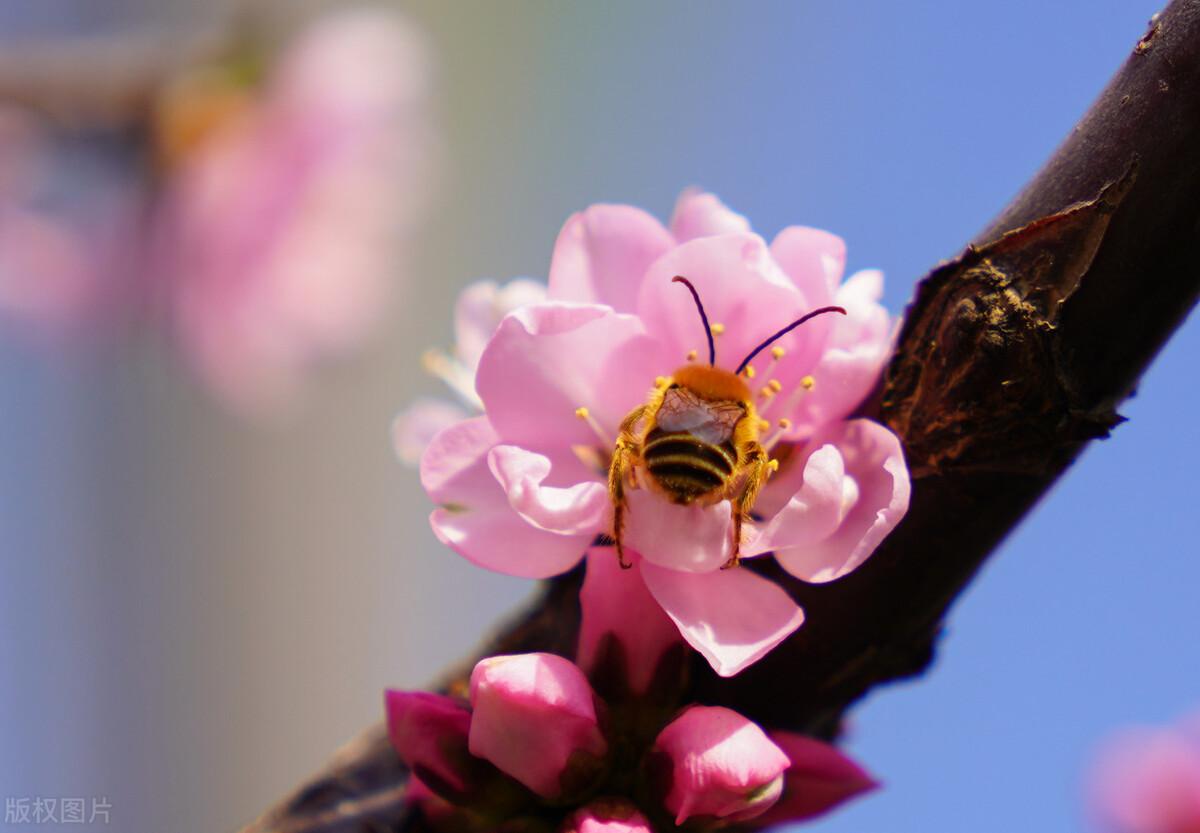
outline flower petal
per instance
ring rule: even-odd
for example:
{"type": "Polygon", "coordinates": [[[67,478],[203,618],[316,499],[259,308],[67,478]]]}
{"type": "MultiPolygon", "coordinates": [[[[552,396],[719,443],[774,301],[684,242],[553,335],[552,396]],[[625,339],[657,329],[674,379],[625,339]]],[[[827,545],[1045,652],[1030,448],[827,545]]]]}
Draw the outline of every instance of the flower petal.
{"type": "Polygon", "coordinates": [[[826,303],[835,296],[844,268],[846,257],[846,247],[842,238],[823,230],[801,226],[792,226],[782,230],[771,243],[771,254],[799,289],[818,306],[826,303]]]}
{"type": "Polygon", "coordinates": [[[779,586],[747,569],[738,568],[702,574],[678,572],[644,562],[641,567],[647,587],[675,623],[686,640],[706,658],[717,674],[726,677],[735,675],[764,656],[800,626],[804,620],[803,612],[779,586]]]}
{"type": "MultiPolygon", "coordinates": [[[[716,365],[732,371],[755,348],[775,332],[818,306],[797,288],[772,257],[764,241],[756,235],[743,233],[696,238],[679,246],[657,261],[649,270],[638,301],[638,309],[647,331],[662,342],[670,370],[683,364],[690,351],[696,350],[702,359],[707,351],[703,325],[686,290],[672,283],[673,276],[682,275],[694,284],[711,324],[723,327],[716,341],[716,365]]],[[[832,315],[822,315],[779,339],[776,345],[784,350],[784,358],[771,368],[771,378],[778,378],[787,392],[795,389],[803,375],[809,372],[822,354],[832,315]]],[[[760,364],[771,360],[769,356],[754,360],[760,364]]]]}
{"type": "Polygon", "coordinates": [[[611,503],[606,486],[598,482],[580,482],[568,488],[542,486],[551,471],[550,458],[514,446],[499,445],[489,450],[488,466],[508,498],[510,506],[529,523],[540,529],[565,535],[594,535],[608,528],[610,523],[611,503]]]}
{"type": "Polygon", "coordinates": [[[475,384],[493,426],[504,442],[530,448],[610,445],[615,439],[615,429],[630,409],[644,401],[660,370],[655,341],[645,335],[640,321],[635,316],[618,314],[603,306],[553,302],[520,308],[504,319],[481,357],[475,384]],[[601,441],[589,423],[574,416],[584,406],[610,436],[601,441]]]}
{"type": "Polygon", "coordinates": [[[896,325],[887,311],[879,302],[882,292],[882,274],[877,271],[862,271],[852,275],[838,291],[834,302],[848,310],[846,316],[833,316],[833,325],[826,351],[812,373],[813,387],[805,393],[788,416],[800,430],[812,430],[835,419],[843,419],[856,409],[874,388],[892,351],[896,325]]]}
{"type": "Polygon", "coordinates": [[[642,280],[651,263],[672,247],[672,237],[655,217],[633,206],[599,204],[571,216],[557,238],[549,272],[549,298],[556,300],[606,304],[621,312],[633,312],[642,280]]]}
{"type": "MultiPolygon", "coordinates": [[[[854,483],[843,487],[847,505],[845,515],[837,530],[823,540],[775,548],[775,556],[784,569],[802,580],[821,583],[831,581],[852,571],[867,559],[887,534],[896,526],[907,511],[911,489],[908,471],[899,439],[887,428],[870,420],[860,419],[839,424],[821,431],[809,444],[809,449],[821,449],[828,444],[836,445],[845,463],[846,478],[854,483]]],[[[755,549],[761,551],[756,541],[755,549]]]]}
{"type": "Polygon", "coordinates": [[[399,459],[407,465],[416,466],[425,450],[435,435],[446,427],[467,417],[466,412],[458,406],[443,400],[428,398],[420,398],[398,415],[392,423],[392,435],[393,447],[399,459]]]}
{"type": "Polygon", "coordinates": [[[561,534],[540,529],[530,524],[514,510],[505,491],[489,467],[489,453],[499,441],[486,416],[456,423],[434,437],[421,460],[421,480],[432,500],[442,505],[430,515],[430,524],[440,541],[477,565],[506,574],[530,578],[546,578],[569,570],[579,560],[594,536],[593,532],[578,534],[561,534]]]}
{"type": "Polygon", "coordinates": [[[690,188],[681,194],[676,204],[670,224],[670,229],[677,242],[682,243],[697,237],[710,236],[729,233],[750,232],[751,228],[746,218],[730,210],[713,194],[690,188]]]}
{"type": "Polygon", "coordinates": [[[627,493],[627,508],[624,542],[649,562],[672,570],[697,573],[707,573],[718,569],[728,561],[732,554],[731,509],[730,502],[726,500],[707,507],[696,505],[683,506],[672,503],[660,495],[647,489],[637,489],[627,493]]]}
{"type": "Polygon", "coordinates": [[[455,343],[455,355],[462,364],[473,371],[477,366],[483,350],[504,317],[514,310],[524,306],[544,302],[546,298],[546,285],[530,279],[515,279],[502,286],[491,280],[480,281],[472,284],[462,291],[456,303],[454,321],[455,343]]]}
{"type": "Polygon", "coordinates": [[[603,659],[600,649],[605,637],[611,635],[622,649],[625,666],[612,670],[620,675],[624,688],[637,695],[644,695],[651,683],[664,653],[681,639],[678,629],[647,589],[641,574],[640,559],[634,553],[626,553],[635,562],[630,569],[621,569],[614,548],[597,547],[588,550],[586,575],[580,594],[582,614],[576,660],[600,689],[602,684],[596,682],[597,663],[603,659]]]}
{"type": "Polygon", "coordinates": [[[833,534],[844,518],[848,487],[844,462],[837,446],[825,444],[811,454],[803,465],[794,466],[794,470],[802,471],[802,483],[785,505],[770,517],[767,502],[761,502],[754,508],[770,518],[758,534],[745,548],[745,554],[749,556],[823,540],[833,534]]]}

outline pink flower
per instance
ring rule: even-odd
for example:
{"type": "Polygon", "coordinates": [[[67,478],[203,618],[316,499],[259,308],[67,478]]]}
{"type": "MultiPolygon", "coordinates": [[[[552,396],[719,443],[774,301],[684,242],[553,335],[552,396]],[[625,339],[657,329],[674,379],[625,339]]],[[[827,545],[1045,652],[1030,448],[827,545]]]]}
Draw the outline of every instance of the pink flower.
{"type": "Polygon", "coordinates": [[[469,286],[460,294],[455,308],[454,325],[456,344],[450,355],[436,350],[429,350],[422,359],[427,371],[444,381],[462,405],[436,399],[421,399],[399,414],[393,424],[393,444],[398,457],[406,464],[415,466],[437,432],[448,425],[469,416],[463,406],[475,413],[483,412],[483,405],[475,391],[474,383],[477,366],[483,350],[503,318],[515,309],[545,300],[545,285],[526,279],[516,279],[503,286],[491,281],[480,281],[469,286]]]}
{"type": "Polygon", "coordinates": [[[383,11],[358,10],[325,17],[301,36],[273,70],[265,90],[240,111],[208,131],[186,157],[168,189],[156,265],[171,274],[177,335],[202,377],[235,407],[257,412],[289,398],[314,366],[358,346],[376,322],[396,276],[397,233],[409,226],[429,142],[423,108],[427,73],[422,43],[406,24],[383,11]]]}
{"type": "Polygon", "coordinates": [[[745,820],[761,814],[778,800],[783,786],[783,774],[789,765],[789,759],[758,726],[732,710],[723,707],[693,706],[661,731],[654,748],[669,764],[669,790],[665,797],[665,806],[675,817],[675,825],[681,825],[690,818],[697,817],[731,822],[745,820]]]}
{"type": "MultiPolygon", "coordinates": [[[[811,310],[837,303],[849,314],[818,317],[781,338],[751,366],[761,387],[756,406],[769,425],[760,440],[780,469],[762,490],[743,536],[743,557],[774,553],[785,570],[805,581],[828,582],[857,568],[908,509],[909,481],[898,439],[880,424],[848,417],[874,384],[890,347],[893,325],[877,302],[881,286],[876,273],[861,273],[839,286],[845,251],[839,238],[813,229],[787,228],[769,245],[709,194],[684,194],[670,230],[633,207],[600,205],[569,218],[554,248],[547,301],[520,307],[503,319],[483,351],[473,380],[485,414],[452,424],[432,439],[420,463],[423,485],[438,505],[430,521],[440,540],[479,566],[533,579],[551,576],[572,568],[598,536],[613,532],[613,513],[606,477],[620,423],[657,383],[706,349],[706,339],[691,298],[671,278],[683,274],[696,286],[716,333],[716,366],[731,370],[766,337],[811,310]]],[[[729,500],[678,506],[649,488],[627,491],[626,547],[640,556],[640,574],[648,591],[688,641],[722,675],[731,676],[763,656],[802,624],[803,613],[782,588],[748,569],[721,570],[732,554],[733,511],[729,500]]]]}
{"type": "Polygon", "coordinates": [[[536,653],[523,655],[490,657],[477,664],[470,678],[470,692],[473,714],[470,722],[469,747],[472,753],[491,762],[544,798],[558,798],[568,782],[585,783],[607,751],[607,744],[599,729],[593,692],[583,672],[570,661],[553,655],[536,653]]]}
{"type": "Polygon", "coordinates": [[[559,833],[653,833],[649,823],[633,804],[625,800],[611,798],[594,801],[568,818],[559,833]]]}
{"type": "Polygon", "coordinates": [[[1200,715],[1178,727],[1129,729],[1112,737],[1102,748],[1090,780],[1090,790],[1094,814],[1100,828],[1118,833],[1200,833],[1200,715]]]}

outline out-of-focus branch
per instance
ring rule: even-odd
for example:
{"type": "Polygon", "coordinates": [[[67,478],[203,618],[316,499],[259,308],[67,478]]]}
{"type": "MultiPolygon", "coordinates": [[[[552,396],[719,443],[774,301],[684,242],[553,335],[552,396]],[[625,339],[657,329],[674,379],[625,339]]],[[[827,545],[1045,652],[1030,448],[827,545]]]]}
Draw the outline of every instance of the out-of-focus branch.
{"type": "MultiPolygon", "coordinates": [[[[868,411],[890,425],[903,440],[914,478],[912,507],[903,522],[863,567],[836,583],[808,586],[765,566],[807,610],[806,625],[782,647],[734,679],[718,679],[701,660],[693,665],[693,695],[703,702],[726,704],[765,724],[835,737],[844,711],[872,687],[926,670],[946,610],[990,553],[1092,438],[1103,437],[1120,420],[1114,408],[1133,390],[1143,369],[1194,305],[1200,288],[1200,0],[1176,0],[1153,22],[1113,81],[1041,172],[959,258],[938,267],[919,284],[882,390],[868,411]]],[[[419,821],[407,817],[397,788],[404,776],[379,729],[341,756],[331,769],[247,828],[256,832],[419,830],[419,821]]],[[[578,617],[575,574],[551,582],[543,599],[498,641],[503,650],[557,650],[568,654],[578,617]]]]}

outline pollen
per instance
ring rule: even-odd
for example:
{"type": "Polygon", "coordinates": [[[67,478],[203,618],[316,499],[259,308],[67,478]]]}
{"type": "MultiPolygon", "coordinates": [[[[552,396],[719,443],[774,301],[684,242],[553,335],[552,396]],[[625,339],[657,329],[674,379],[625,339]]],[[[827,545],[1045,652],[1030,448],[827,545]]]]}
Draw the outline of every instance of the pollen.
{"type": "Polygon", "coordinates": [[[806,375],[801,379],[800,383],[802,387],[806,390],[812,390],[815,385],[815,378],[811,375],[806,375]]]}
{"type": "Polygon", "coordinates": [[[575,410],[575,415],[579,418],[585,420],[589,420],[590,416],[590,410],[586,407],[580,407],[575,410]]]}
{"type": "Polygon", "coordinates": [[[779,470],[780,464],[778,459],[771,459],[768,464],[767,468],[769,473],[773,473],[779,470]]]}
{"type": "Polygon", "coordinates": [[[790,420],[786,418],[780,418],[777,423],[779,428],[785,430],[789,430],[792,424],[790,420]]]}
{"type": "Polygon", "coordinates": [[[668,381],[666,377],[662,376],[656,376],[654,384],[656,388],[660,388],[665,387],[668,381]]]}
{"type": "Polygon", "coordinates": [[[752,379],[756,376],[756,372],[755,368],[751,365],[747,365],[743,371],[747,378],[752,379]]]}
{"type": "Polygon", "coordinates": [[[770,422],[764,419],[759,421],[759,429],[764,432],[770,429],[770,422]]]}
{"type": "Polygon", "coordinates": [[[711,332],[714,336],[718,336],[722,335],[725,331],[725,326],[721,323],[713,323],[710,327],[711,332]]]}
{"type": "Polygon", "coordinates": [[[773,393],[777,393],[782,390],[782,386],[781,382],[777,379],[772,379],[768,382],[767,386],[773,393]]]}
{"type": "Polygon", "coordinates": [[[780,359],[784,356],[786,351],[781,347],[777,346],[772,348],[771,353],[772,357],[776,360],[780,359]]]}
{"type": "Polygon", "coordinates": [[[692,350],[687,353],[686,359],[690,362],[696,360],[698,354],[696,350],[692,350]]]}

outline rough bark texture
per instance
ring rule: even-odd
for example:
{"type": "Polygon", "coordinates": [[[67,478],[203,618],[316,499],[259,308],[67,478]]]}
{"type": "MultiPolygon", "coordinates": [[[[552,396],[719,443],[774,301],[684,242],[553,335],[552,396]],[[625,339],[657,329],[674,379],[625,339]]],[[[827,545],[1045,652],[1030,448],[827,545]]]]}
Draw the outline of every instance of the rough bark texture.
{"type": "MultiPolygon", "coordinates": [[[[1116,77],[1042,171],[961,256],[936,268],[919,285],[881,391],[865,410],[889,424],[903,440],[913,476],[913,505],[903,522],[864,566],[842,580],[823,586],[804,585],[770,565],[754,565],[785,585],[807,612],[806,625],[788,642],[735,679],[718,679],[701,659],[693,663],[692,692],[696,701],[726,704],[770,726],[835,737],[846,708],[875,686],[926,670],[947,608],[989,554],[1091,440],[1103,436],[1120,421],[1114,408],[1133,390],[1143,369],[1195,303],[1200,281],[1200,0],[1177,0],[1154,20],[1116,77]]],[[[344,749],[329,770],[246,829],[257,833],[420,830],[420,820],[408,817],[398,788],[405,777],[379,728],[344,749]]],[[[542,599],[492,646],[505,651],[548,650],[570,655],[578,620],[578,572],[550,582],[542,599]]]]}

